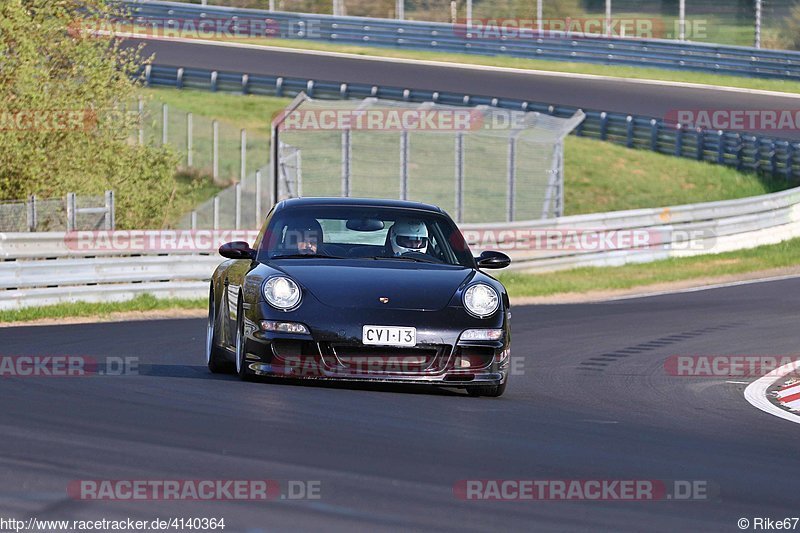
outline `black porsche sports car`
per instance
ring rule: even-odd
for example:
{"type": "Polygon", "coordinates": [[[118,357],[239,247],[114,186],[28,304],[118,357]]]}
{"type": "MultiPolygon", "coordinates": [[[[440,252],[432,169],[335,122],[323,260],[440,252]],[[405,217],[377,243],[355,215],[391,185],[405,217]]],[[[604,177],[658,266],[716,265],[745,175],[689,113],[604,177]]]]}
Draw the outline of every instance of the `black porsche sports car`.
{"type": "Polygon", "coordinates": [[[211,278],[206,355],[211,372],[234,372],[245,380],[256,375],[304,379],[410,383],[464,388],[473,396],[501,396],[505,390],[510,364],[509,300],[504,285],[481,270],[507,267],[511,260],[503,253],[487,251],[474,258],[455,223],[441,208],[416,202],[344,198],[297,198],[279,202],[270,212],[252,248],[245,242],[231,242],[220,247],[220,255],[229,259],[218,266],[211,278]]]}

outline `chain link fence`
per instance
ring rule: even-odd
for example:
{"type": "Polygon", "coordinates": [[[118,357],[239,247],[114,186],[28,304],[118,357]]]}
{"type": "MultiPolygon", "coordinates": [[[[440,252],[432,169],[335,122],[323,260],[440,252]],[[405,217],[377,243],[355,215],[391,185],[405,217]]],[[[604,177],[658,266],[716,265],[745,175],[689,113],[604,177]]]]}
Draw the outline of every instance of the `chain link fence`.
{"type": "Polygon", "coordinates": [[[183,216],[176,225],[178,229],[232,229],[259,227],[263,216],[271,204],[271,188],[265,183],[269,176],[267,169],[270,152],[270,140],[269,136],[239,128],[226,121],[196,114],[177,107],[153,100],[141,100],[137,105],[142,119],[136,142],[170,146],[181,155],[181,168],[190,171],[201,179],[212,180],[217,186],[228,186],[224,190],[183,216]]]}
{"type": "Polygon", "coordinates": [[[287,109],[273,121],[273,137],[277,147],[272,165],[263,167],[199,206],[180,221],[180,229],[245,229],[258,228],[272,203],[286,198],[305,196],[328,196],[398,198],[433,203],[451,213],[458,222],[491,222],[550,218],[563,214],[563,138],[584,119],[581,113],[567,119],[532,112],[512,112],[486,106],[467,108],[426,103],[416,104],[375,99],[336,101],[311,99],[301,93],[287,109]]]}
{"type": "Polygon", "coordinates": [[[0,202],[0,232],[34,232],[114,229],[114,194],[109,191],[103,196],[86,196],[69,193],[63,198],[42,199],[32,196],[25,200],[0,202]]]}
{"type": "Polygon", "coordinates": [[[223,185],[244,181],[246,177],[267,164],[269,156],[269,136],[241,129],[224,120],[220,120],[197,114],[153,100],[142,100],[139,104],[139,111],[142,117],[140,129],[138,133],[138,142],[142,144],[168,145],[182,155],[181,167],[194,170],[197,174],[210,177],[218,184],[223,185]]]}
{"type": "Polygon", "coordinates": [[[581,112],[567,119],[531,112],[511,111],[485,106],[469,108],[426,103],[416,104],[372,98],[344,101],[312,100],[302,93],[273,124],[274,135],[279,139],[276,170],[279,199],[295,196],[327,196],[395,198],[433,203],[451,213],[458,222],[491,222],[549,218],[563,214],[563,138],[583,120],[581,112]]]}
{"type": "Polygon", "coordinates": [[[202,230],[211,229],[259,229],[272,203],[272,192],[269,183],[269,170],[266,166],[247,176],[244,180],[225,189],[210,199],[204,202],[182,218],[176,228],[180,229],[202,230]]]}

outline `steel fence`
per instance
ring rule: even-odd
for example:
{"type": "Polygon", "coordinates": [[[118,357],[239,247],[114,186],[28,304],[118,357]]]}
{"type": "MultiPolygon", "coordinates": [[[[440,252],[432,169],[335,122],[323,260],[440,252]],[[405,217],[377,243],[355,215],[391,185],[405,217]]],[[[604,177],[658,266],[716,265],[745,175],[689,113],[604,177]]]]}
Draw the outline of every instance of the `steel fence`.
{"type": "Polygon", "coordinates": [[[137,2],[127,1],[132,23],[145,32],[175,35],[197,33],[197,25],[204,20],[229,20],[229,31],[239,36],[260,36],[421,50],[439,50],[449,52],[628,66],[663,68],[755,77],[800,80],[800,52],[659,39],[643,39],[597,36],[591,33],[541,32],[529,25],[508,29],[490,22],[474,21],[471,25],[408,21],[281,12],[194,5],[159,1],[137,2]],[[185,30],[189,25],[194,32],[185,30]]]}
{"type": "Polygon", "coordinates": [[[207,229],[257,227],[264,213],[272,204],[271,188],[267,182],[270,173],[262,172],[268,165],[270,136],[237,128],[226,121],[196,114],[166,103],[143,99],[137,104],[141,118],[136,143],[163,146],[168,145],[182,155],[181,167],[226,188],[182,217],[174,226],[183,229],[207,229]]]}
{"type": "Polygon", "coordinates": [[[273,196],[268,166],[265,166],[202,203],[181,219],[177,225],[178,229],[210,229],[214,230],[227,229],[259,228],[263,222],[264,217],[273,204],[273,196]]]}
{"type": "Polygon", "coordinates": [[[62,198],[52,198],[42,199],[33,194],[26,200],[0,202],[0,231],[11,232],[38,232],[88,230],[99,229],[110,230],[115,228],[114,212],[115,213],[113,191],[106,191],[105,196],[91,196],[69,193],[62,198]]]}
{"type": "Polygon", "coordinates": [[[563,215],[563,140],[583,119],[583,112],[563,119],[537,112],[511,111],[488,106],[463,107],[440,104],[402,102],[372,98],[338,101],[310,99],[302,93],[273,123],[273,137],[279,144],[274,170],[278,184],[278,200],[294,196],[384,197],[433,203],[452,213],[458,222],[494,222],[557,217],[563,215]]]}
{"type": "Polygon", "coordinates": [[[611,20],[611,30],[617,36],[627,29],[644,31],[656,38],[673,39],[685,38],[690,40],[737,45],[750,45],[755,41],[757,22],[760,18],[764,43],[774,48],[786,44],[782,37],[792,28],[785,23],[791,16],[797,0],[733,0],[726,2],[715,0],[578,0],[545,0],[531,1],[509,0],[227,0],[178,0],[187,3],[280,11],[448,23],[468,20],[485,21],[492,20],[522,23],[536,28],[541,19],[543,28],[570,26],[582,28],[588,25],[602,25],[608,16],[611,20]],[[760,16],[756,6],[761,3],[760,16]]]}
{"type": "Polygon", "coordinates": [[[243,181],[256,170],[268,164],[270,136],[238,128],[224,120],[209,118],[159,101],[142,99],[137,106],[141,117],[138,138],[140,144],[168,145],[178,152],[182,154],[181,166],[198,172],[199,174],[212,177],[215,183],[222,185],[243,181]]]}

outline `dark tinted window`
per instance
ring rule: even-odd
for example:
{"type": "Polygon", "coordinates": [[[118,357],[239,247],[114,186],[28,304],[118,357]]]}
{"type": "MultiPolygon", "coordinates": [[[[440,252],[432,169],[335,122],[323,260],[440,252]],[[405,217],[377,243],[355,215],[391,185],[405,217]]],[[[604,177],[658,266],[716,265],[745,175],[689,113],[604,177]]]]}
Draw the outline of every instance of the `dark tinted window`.
{"type": "Polygon", "coordinates": [[[357,259],[417,260],[423,262],[474,267],[474,261],[459,230],[449,218],[443,215],[420,210],[355,206],[309,206],[288,208],[274,214],[262,238],[258,257],[260,261],[283,258],[326,257],[357,259]]]}

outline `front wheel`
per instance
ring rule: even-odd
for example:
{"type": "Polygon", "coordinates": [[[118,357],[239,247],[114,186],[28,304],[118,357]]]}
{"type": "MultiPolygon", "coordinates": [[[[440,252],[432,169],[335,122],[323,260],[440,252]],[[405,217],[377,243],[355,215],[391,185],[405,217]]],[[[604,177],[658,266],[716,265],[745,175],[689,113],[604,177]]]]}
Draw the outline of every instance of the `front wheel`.
{"type": "Polygon", "coordinates": [[[232,366],[229,361],[225,360],[222,349],[218,346],[217,339],[217,325],[216,304],[213,284],[210,291],[206,341],[206,359],[209,370],[213,373],[230,373],[232,370],[232,366]]]}
{"type": "Polygon", "coordinates": [[[503,395],[505,391],[507,382],[505,382],[499,385],[479,385],[468,387],[467,388],[468,395],[472,397],[478,397],[482,396],[489,397],[499,397],[503,395]]]}
{"type": "Polygon", "coordinates": [[[246,360],[243,307],[240,302],[238,305],[235,338],[235,346],[236,372],[240,378],[245,381],[249,381],[253,379],[253,374],[249,369],[246,360]]]}

